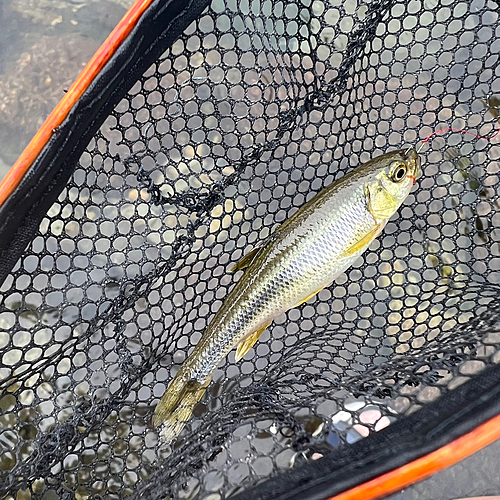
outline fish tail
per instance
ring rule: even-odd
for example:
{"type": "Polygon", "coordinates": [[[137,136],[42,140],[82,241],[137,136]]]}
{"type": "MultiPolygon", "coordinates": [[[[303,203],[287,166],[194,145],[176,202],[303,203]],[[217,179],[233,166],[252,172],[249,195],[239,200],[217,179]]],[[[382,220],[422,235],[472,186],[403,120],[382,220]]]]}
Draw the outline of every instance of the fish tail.
{"type": "Polygon", "coordinates": [[[193,378],[187,379],[181,368],[176,376],[164,394],[155,410],[153,417],[153,425],[160,428],[160,436],[163,442],[167,444],[171,443],[180,433],[191,416],[194,408],[205,392],[207,387],[212,379],[201,382],[193,378]]]}

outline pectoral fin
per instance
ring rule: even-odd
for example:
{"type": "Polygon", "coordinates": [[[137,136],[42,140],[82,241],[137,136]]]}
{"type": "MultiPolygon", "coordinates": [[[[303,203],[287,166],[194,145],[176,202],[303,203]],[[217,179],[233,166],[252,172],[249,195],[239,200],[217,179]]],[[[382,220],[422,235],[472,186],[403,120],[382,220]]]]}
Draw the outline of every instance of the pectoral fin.
{"type": "Polygon", "coordinates": [[[347,257],[351,256],[360,250],[367,245],[380,234],[384,227],[386,223],[381,223],[376,225],[375,225],[373,229],[371,230],[363,237],[361,239],[345,250],[343,256],[347,257]]]}
{"type": "Polygon", "coordinates": [[[244,338],[238,345],[235,358],[236,362],[243,358],[247,352],[251,349],[258,339],[263,332],[267,329],[271,322],[269,322],[259,329],[257,331],[253,332],[244,338]]]}

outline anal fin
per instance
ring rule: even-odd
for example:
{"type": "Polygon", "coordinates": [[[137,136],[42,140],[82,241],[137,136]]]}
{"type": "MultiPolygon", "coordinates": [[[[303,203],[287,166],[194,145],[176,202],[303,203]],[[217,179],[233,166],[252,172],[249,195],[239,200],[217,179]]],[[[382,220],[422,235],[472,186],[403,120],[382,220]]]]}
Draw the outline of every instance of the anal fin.
{"type": "Polygon", "coordinates": [[[297,307],[301,305],[306,302],[313,297],[323,289],[325,287],[322,287],[320,288],[309,295],[305,298],[298,302],[294,307],[297,307]]]}
{"type": "Polygon", "coordinates": [[[384,227],[386,223],[379,223],[364,236],[358,241],[351,246],[352,247],[347,248],[343,255],[344,257],[348,257],[354,254],[370,243],[374,239],[380,234],[384,227]]]}
{"type": "Polygon", "coordinates": [[[268,327],[272,322],[272,321],[262,327],[246,336],[242,341],[238,344],[235,358],[236,362],[237,362],[244,357],[246,353],[250,350],[257,341],[260,336],[268,327]]]}
{"type": "Polygon", "coordinates": [[[228,271],[233,272],[247,268],[252,262],[256,256],[259,251],[264,247],[260,246],[255,248],[248,253],[228,271]]]}

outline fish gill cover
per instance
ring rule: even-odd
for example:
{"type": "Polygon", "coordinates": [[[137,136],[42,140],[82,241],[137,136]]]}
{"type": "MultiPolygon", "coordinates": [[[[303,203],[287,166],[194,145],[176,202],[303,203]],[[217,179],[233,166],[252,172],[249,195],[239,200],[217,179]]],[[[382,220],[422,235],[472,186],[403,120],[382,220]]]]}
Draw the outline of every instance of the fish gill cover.
{"type": "Polygon", "coordinates": [[[108,117],[88,145],[66,187],[40,224],[38,233],[0,289],[0,493],[9,498],[164,498],[224,499],[335,449],[340,450],[437,400],[499,360],[500,221],[498,143],[454,133],[433,138],[421,153],[423,174],[401,208],[354,266],[309,302],[279,317],[244,359],[235,364],[234,351],[224,361],[189,424],[172,447],[162,447],[150,418],[162,394],[238,278],[227,271],[318,191],[373,156],[416,143],[441,126],[455,126],[486,135],[497,128],[500,102],[498,3],[488,1],[313,1],[289,2],[216,0],[141,77],[108,117]]]}

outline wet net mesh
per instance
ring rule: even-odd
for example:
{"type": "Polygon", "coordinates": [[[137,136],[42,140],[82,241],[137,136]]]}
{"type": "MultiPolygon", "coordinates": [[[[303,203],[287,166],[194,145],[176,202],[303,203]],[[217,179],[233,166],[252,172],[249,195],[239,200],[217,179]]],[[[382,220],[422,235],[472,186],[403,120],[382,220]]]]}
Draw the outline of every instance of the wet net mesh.
{"type": "Polygon", "coordinates": [[[486,136],[498,127],[500,30],[497,3],[486,1],[324,1],[214,0],[122,99],[89,144],[69,182],[43,220],[38,233],[0,289],[0,493],[9,498],[161,498],[221,500],[333,449],[342,449],[432,402],[500,359],[500,334],[498,330],[500,267],[499,143],[455,133],[434,137],[422,151],[423,174],[407,200],[362,258],[330,287],[304,305],[278,318],[241,362],[235,364],[233,351],[223,363],[188,426],[171,448],[162,447],[150,419],[160,396],[241,274],[229,274],[229,268],[323,187],[379,153],[412,145],[443,125],[465,128],[486,136]]]}

